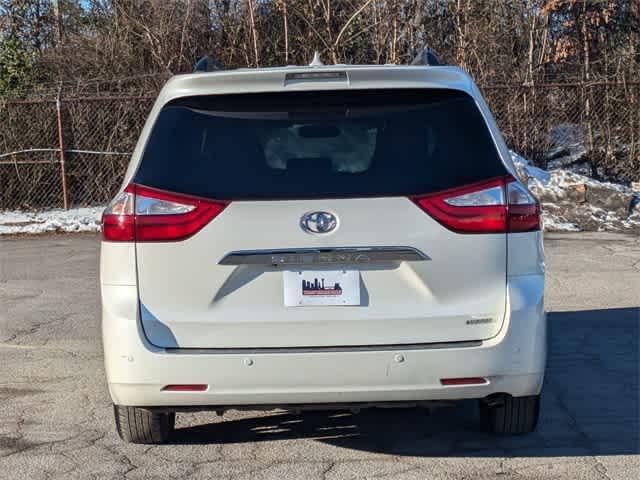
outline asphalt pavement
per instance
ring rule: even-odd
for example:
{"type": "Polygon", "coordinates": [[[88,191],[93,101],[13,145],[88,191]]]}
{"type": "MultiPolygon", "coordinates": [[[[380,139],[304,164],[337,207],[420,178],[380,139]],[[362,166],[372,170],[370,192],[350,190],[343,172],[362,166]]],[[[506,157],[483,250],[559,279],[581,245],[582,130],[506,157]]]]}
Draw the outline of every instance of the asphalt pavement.
{"type": "Polygon", "coordinates": [[[546,306],[549,313],[549,360],[538,432],[523,437],[492,437],[480,431],[474,401],[429,413],[425,410],[367,410],[355,415],[347,412],[318,412],[294,415],[283,412],[229,412],[221,418],[212,413],[180,414],[170,445],[150,446],[124,444],[116,435],[104,374],[100,339],[98,273],[98,237],[90,235],[0,238],[0,479],[123,478],[335,479],[371,478],[400,479],[640,479],[640,238],[613,234],[550,234],[546,236],[547,272],[546,306]]]}

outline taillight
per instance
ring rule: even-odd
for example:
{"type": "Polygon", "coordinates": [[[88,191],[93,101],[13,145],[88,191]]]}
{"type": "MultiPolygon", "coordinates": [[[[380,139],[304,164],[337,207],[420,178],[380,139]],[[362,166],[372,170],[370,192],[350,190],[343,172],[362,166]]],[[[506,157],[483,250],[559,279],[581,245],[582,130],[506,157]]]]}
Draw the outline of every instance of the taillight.
{"type": "Polygon", "coordinates": [[[509,219],[508,232],[527,232],[540,230],[541,226],[541,212],[539,203],[535,197],[521,184],[512,178],[506,185],[509,219]]]}
{"type": "Polygon", "coordinates": [[[540,230],[540,208],[537,201],[528,190],[511,176],[506,176],[422,196],[415,196],[411,199],[423,210],[448,229],[460,233],[473,234],[526,232],[540,230]]]}
{"type": "Polygon", "coordinates": [[[105,209],[102,216],[102,236],[103,240],[112,241],[134,241],[135,237],[134,224],[134,194],[128,189],[119,194],[105,209]]]}
{"type": "Polygon", "coordinates": [[[186,239],[200,230],[221,212],[227,206],[228,202],[206,200],[194,197],[172,193],[133,184],[126,187],[124,191],[105,209],[102,219],[102,231],[103,239],[109,241],[132,241],[141,242],[164,241],[176,241],[186,239]]]}

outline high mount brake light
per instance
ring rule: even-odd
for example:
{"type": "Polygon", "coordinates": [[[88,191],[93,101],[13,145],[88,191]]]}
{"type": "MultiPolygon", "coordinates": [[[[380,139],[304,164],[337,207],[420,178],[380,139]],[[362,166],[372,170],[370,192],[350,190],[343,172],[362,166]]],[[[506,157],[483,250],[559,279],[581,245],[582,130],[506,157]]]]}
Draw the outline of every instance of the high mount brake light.
{"type": "Polygon", "coordinates": [[[422,196],[415,196],[411,199],[424,211],[447,228],[455,232],[469,234],[511,233],[535,231],[540,229],[540,208],[538,202],[525,187],[509,175],[431,194],[422,196]]]}
{"type": "Polygon", "coordinates": [[[102,219],[102,234],[104,240],[109,241],[163,242],[184,240],[197,232],[223,211],[229,202],[207,200],[154,189],[134,184],[130,184],[105,210],[102,219]]]}

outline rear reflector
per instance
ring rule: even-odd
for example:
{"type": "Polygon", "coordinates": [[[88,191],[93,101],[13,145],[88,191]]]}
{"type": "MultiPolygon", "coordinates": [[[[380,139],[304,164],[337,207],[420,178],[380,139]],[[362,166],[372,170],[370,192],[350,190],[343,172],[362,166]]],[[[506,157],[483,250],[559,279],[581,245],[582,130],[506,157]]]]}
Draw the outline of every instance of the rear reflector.
{"type": "Polygon", "coordinates": [[[102,234],[104,240],[113,241],[162,242],[184,240],[196,233],[224,210],[228,202],[203,199],[159,190],[137,185],[131,184],[106,208],[102,218],[102,234]]]}
{"type": "Polygon", "coordinates": [[[540,229],[540,210],[539,203],[527,189],[510,175],[426,195],[410,197],[415,204],[448,229],[458,233],[474,234],[530,232],[540,229]]]}
{"type": "Polygon", "coordinates": [[[442,385],[447,386],[476,385],[488,384],[488,382],[485,378],[481,377],[468,377],[466,378],[455,378],[441,379],[440,381],[442,385]]]}
{"type": "Polygon", "coordinates": [[[183,392],[200,392],[208,390],[208,385],[204,384],[173,384],[171,385],[167,385],[161,389],[162,391],[183,392]]]}

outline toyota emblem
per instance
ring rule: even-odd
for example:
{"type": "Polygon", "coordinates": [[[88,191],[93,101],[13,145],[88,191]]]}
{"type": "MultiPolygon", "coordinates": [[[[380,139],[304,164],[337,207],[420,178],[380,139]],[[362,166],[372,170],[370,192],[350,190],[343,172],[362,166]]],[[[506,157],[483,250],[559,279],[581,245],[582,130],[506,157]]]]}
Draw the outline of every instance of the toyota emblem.
{"type": "Polygon", "coordinates": [[[337,217],[331,213],[322,211],[316,211],[304,214],[301,219],[300,224],[303,230],[310,233],[324,234],[333,231],[337,225],[337,217]]]}

